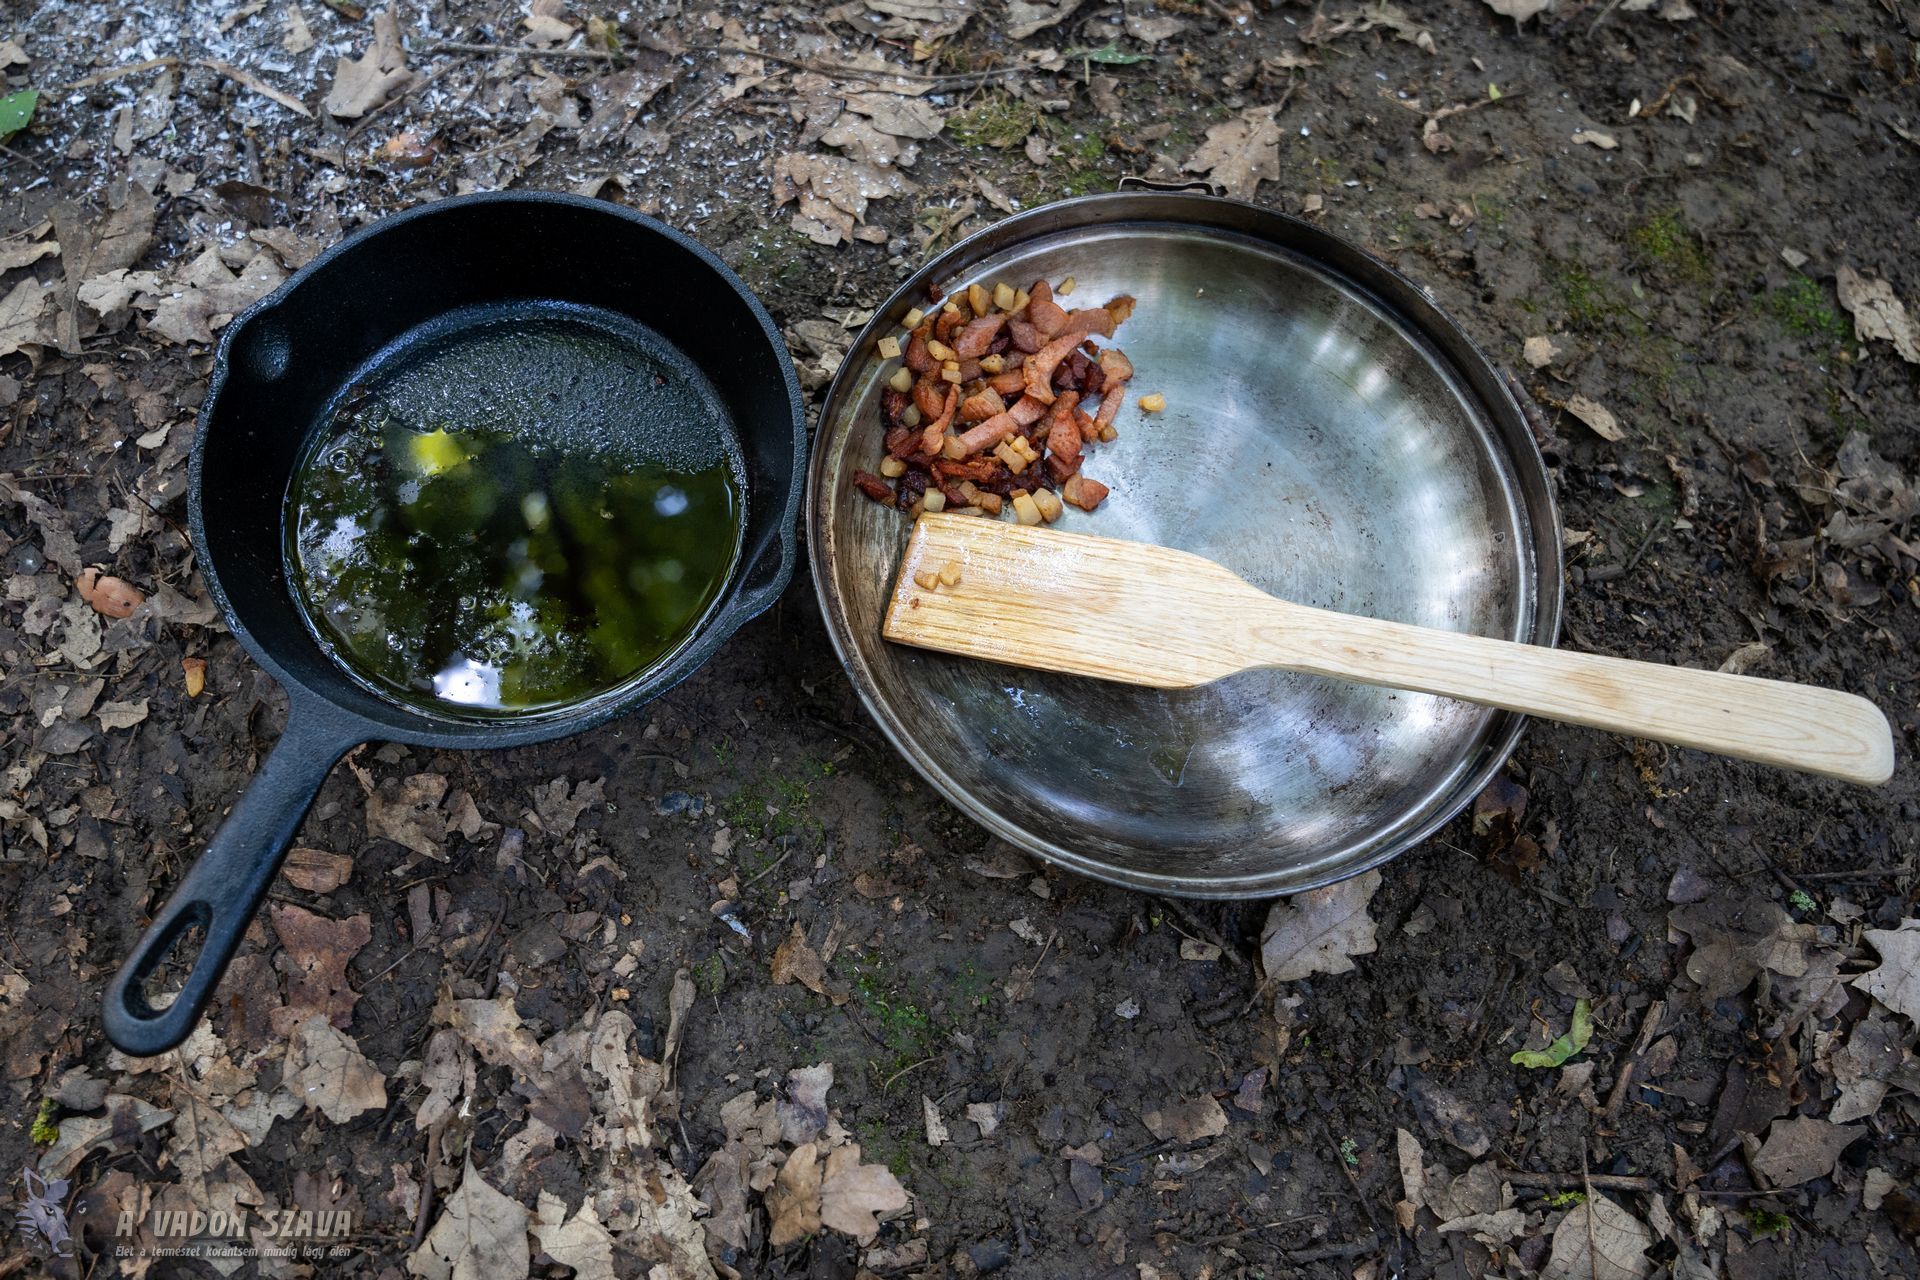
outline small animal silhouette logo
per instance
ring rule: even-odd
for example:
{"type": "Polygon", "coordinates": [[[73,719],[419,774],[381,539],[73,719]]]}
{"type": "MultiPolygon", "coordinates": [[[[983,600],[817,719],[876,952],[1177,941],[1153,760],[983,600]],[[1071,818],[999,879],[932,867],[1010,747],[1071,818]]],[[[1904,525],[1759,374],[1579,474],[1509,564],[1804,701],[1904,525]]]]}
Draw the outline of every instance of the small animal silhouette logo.
{"type": "Polygon", "coordinates": [[[73,1244],[63,1203],[70,1187],[67,1179],[47,1180],[31,1168],[24,1168],[21,1177],[29,1196],[16,1214],[14,1227],[30,1240],[35,1236],[42,1238],[54,1257],[68,1258],[73,1256],[73,1244]]]}

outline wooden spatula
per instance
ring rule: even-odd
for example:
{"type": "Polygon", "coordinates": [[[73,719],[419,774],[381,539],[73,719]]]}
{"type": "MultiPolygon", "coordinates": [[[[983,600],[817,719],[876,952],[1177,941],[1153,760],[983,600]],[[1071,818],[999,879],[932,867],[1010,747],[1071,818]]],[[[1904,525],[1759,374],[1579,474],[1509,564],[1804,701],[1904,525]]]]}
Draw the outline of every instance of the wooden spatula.
{"type": "Polygon", "coordinates": [[[1867,784],[1884,783],[1894,767],[1891,733],[1882,711],[1861,697],[1817,687],[1584,654],[1343,614],[1277,600],[1211,560],[1173,549],[968,516],[928,513],[913,530],[885,620],[884,635],[895,642],[1016,665],[1162,688],[1198,686],[1249,668],[1278,668],[1433,694],[1867,784]]]}

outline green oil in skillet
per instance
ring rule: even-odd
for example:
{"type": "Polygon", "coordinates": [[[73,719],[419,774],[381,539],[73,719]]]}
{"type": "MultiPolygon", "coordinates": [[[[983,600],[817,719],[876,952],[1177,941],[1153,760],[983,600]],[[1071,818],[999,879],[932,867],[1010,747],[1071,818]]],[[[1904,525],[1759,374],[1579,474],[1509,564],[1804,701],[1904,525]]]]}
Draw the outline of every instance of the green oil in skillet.
{"type": "Polygon", "coordinates": [[[358,382],[322,425],[291,485],[285,527],[288,570],[315,636],[338,663],[377,692],[399,701],[455,714],[527,713],[574,703],[618,686],[675,651],[704,617],[728,577],[740,545],[738,451],[712,389],[684,362],[594,313],[535,311],[449,327],[358,382]]]}

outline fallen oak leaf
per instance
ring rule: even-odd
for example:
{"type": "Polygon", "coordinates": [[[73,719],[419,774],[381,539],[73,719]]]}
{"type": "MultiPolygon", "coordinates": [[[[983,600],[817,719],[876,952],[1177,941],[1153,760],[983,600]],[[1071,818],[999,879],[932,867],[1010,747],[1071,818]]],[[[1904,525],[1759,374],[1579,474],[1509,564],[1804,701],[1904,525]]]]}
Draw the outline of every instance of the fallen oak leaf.
{"type": "Polygon", "coordinates": [[[1844,264],[1836,272],[1840,304],[1853,316],[1856,338],[1863,343],[1876,338],[1890,341],[1903,359],[1911,363],[1920,363],[1920,332],[1888,281],[1864,276],[1844,264]]]}
{"type": "Polygon", "coordinates": [[[1157,1140],[1187,1143],[1217,1137],[1226,1132],[1228,1120],[1225,1112],[1211,1094],[1203,1094],[1195,1099],[1148,1111],[1141,1116],[1142,1122],[1157,1140]]]}
{"type": "Polygon", "coordinates": [[[468,1158],[460,1184],[422,1244],[407,1257],[407,1269],[424,1280],[519,1280],[530,1273],[531,1253],[527,1240],[529,1214],[525,1208],[487,1183],[468,1158]]]}
{"type": "Polygon", "coordinates": [[[776,950],[771,962],[771,979],[776,986],[797,982],[819,995],[827,997],[836,1006],[846,1003],[849,994],[829,984],[825,963],[808,942],[803,926],[796,921],[789,936],[776,950]]]}
{"type": "Polygon", "coordinates": [[[446,818],[439,808],[449,786],[445,775],[423,772],[407,778],[396,787],[380,787],[366,796],[366,827],[369,838],[390,840],[422,856],[445,862],[448,858],[443,847],[446,835],[446,818]]]}
{"type": "Polygon", "coordinates": [[[290,1094],[337,1125],[367,1111],[386,1107],[385,1076],[360,1051],[357,1045],[333,1026],[324,1013],[315,1013],[295,1028],[289,1040],[283,1084],[290,1094]]]}
{"type": "Polygon", "coordinates": [[[878,1232],[878,1214],[894,1212],[907,1207],[908,1193],[895,1176],[884,1164],[860,1164],[860,1146],[856,1143],[848,1143],[829,1152],[820,1184],[820,1224],[851,1236],[862,1244],[870,1243],[878,1232]]]}
{"type": "Polygon", "coordinates": [[[1608,442],[1619,442],[1625,438],[1626,433],[1612,413],[1597,402],[1583,395],[1576,394],[1567,400],[1564,407],[1571,414],[1608,442]]]}
{"type": "Polygon", "coordinates": [[[396,20],[390,8],[373,15],[372,24],[373,39],[368,49],[358,60],[342,57],[337,60],[334,82],[323,102],[324,109],[335,117],[353,119],[364,115],[412,80],[414,74],[407,66],[396,20]]]}
{"type": "Polygon", "coordinates": [[[1253,199],[1261,182],[1280,179],[1279,145],[1282,134],[1276,119],[1279,105],[1244,109],[1238,116],[1209,128],[1204,141],[1181,166],[1182,172],[1207,174],[1224,188],[1227,195],[1239,199],[1253,199]]]}
{"type": "Polygon", "coordinates": [[[1749,1164],[1754,1172],[1775,1188],[1791,1187],[1829,1174],[1845,1148],[1867,1131],[1865,1125],[1839,1125],[1817,1118],[1804,1116],[1774,1120],[1765,1139],[1749,1157],[1749,1164]]]}
{"type": "Polygon", "coordinates": [[[1313,890],[1276,903],[1270,912],[1261,943],[1261,964],[1267,984],[1300,980],[1317,973],[1339,974],[1355,969],[1351,956],[1377,951],[1376,926],[1368,912],[1368,905],[1383,879],[1377,870],[1317,890],[1313,890]]]}
{"type": "Polygon", "coordinates": [[[1881,957],[1881,963],[1874,969],[1854,979],[1852,985],[1874,997],[1887,1007],[1913,1021],[1920,1022],[1920,920],[1903,920],[1897,930],[1870,929],[1863,932],[1863,936],[1881,957]]]}
{"type": "Polygon", "coordinates": [[[344,1028],[351,1023],[355,1005],[361,997],[350,985],[345,966],[371,939],[370,917],[364,913],[336,921],[296,905],[275,903],[270,912],[271,923],[282,945],[274,966],[287,976],[287,1004],[271,1014],[271,1024],[277,1034],[287,1034],[313,1014],[325,1015],[335,1027],[344,1028]]]}
{"type": "Polygon", "coordinates": [[[566,1213],[566,1202],[548,1190],[539,1191],[537,1215],[531,1229],[542,1251],[559,1264],[572,1268],[575,1280],[615,1280],[612,1236],[598,1218],[590,1198],[585,1199],[570,1219],[566,1213]]]}
{"type": "Polygon", "coordinates": [[[817,1233],[821,1225],[821,1190],[822,1174],[816,1145],[809,1141],[792,1150],[783,1164],[772,1186],[766,1190],[765,1202],[770,1221],[768,1243],[775,1249],[782,1249],[817,1233]]]}
{"type": "Polygon", "coordinates": [[[1597,1194],[1568,1212],[1554,1232],[1550,1257],[1540,1280],[1639,1280],[1652,1272],[1654,1264],[1645,1252],[1655,1241],[1650,1229],[1607,1196],[1597,1194]]]}

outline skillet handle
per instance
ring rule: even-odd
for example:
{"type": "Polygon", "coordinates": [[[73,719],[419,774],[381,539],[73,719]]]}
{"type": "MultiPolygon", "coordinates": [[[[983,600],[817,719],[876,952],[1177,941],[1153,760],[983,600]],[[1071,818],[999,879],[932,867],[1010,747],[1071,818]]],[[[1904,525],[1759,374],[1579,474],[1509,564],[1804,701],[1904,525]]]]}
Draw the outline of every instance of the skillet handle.
{"type": "Polygon", "coordinates": [[[282,735],[197,862],[186,873],[109,986],[104,1001],[103,1019],[107,1038],[124,1054],[153,1057],[180,1044],[197,1022],[275,876],[301,822],[334,763],[359,738],[295,702],[282,735]],[[205,935],[178,994],[163,1010],[152,1007],[143,985],[187,933],[198,927],[205,935]]]}
{"type": "Polygon", "coordinates": [[[764,548],[742,576],[742,587],[733,609],[734,616],[742,623],[758,616],[775,603],[790,583],[796,557],[795,540],[790,537],[776,539],[764,548]]]}

